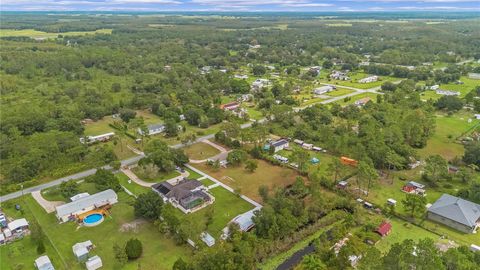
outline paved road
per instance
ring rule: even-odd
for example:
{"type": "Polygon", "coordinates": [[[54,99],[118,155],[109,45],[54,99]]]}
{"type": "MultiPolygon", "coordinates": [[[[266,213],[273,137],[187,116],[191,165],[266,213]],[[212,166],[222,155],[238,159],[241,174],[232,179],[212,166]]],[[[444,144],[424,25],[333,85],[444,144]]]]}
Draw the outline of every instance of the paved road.
{"type": "MultiPolygon", "coordinates": [[[[9,200],[19,197],[25,194],[27,194],[61,184],[62,182],[77,179],[81,179],[91,175],[95,174],[97,169],[92,169],[81,172],[68,176],[46,183],[36,186],[27,188],[22,191],[19,191],[2,196],[0,196],[0,203],[9,200]]],[[[326,104],[344,99],[345,97],[349,97],[368,92],[374,93],[383,94],[383,93],[375,91],[381,87],[377,87],[370,89],[363,89],[348,87],[340,86],[356,91],[351,93],[326,100],[317,102],[321,104],[326,104]]],[[[121,161],[122,166],[131,165],[137,163],[145,155],[140,155],[135,157],[127,159],[121,161]]],[[[214,134],[210,134],[198,138],[194,141],[188,144],[192,144],[215,138],[214,137],[214,134]]],[[[269,120],[264,118],[259,120],[246,123],[239,126],[243,129],[251,127],[254,122],[263,123],[269,120]]],[[[314,105],[317,103],[314,103],[307,106],[303,107],[294,108],[293,111],[297,112],[304,109],[314,105]]],[[[170,146],[176,149],[189,145],[180,143],[178,144],[170,146]]],[[[107,165],[100,168],[110,169],[112,168],[107,165]]]]}
{"type": "MultiPolygon", "coordinates": [[[[26,188],[23,191],[19,191],[5,195],[0,197],[0,203],[22,196],[23,194],[27,194],[44,189],[58,185],[65,181],[73,180],[78,179],[82,179],[96,173],[97,169],[91,169],[71,175],[46,183],[37,186],[26,188]]],[[[122,166],[135,164],[144,156],[137,156],[132,158],[121,161],[122,166]]],[[[106,169],[111,169],[109,165],[100,167],[106,169]]]]}

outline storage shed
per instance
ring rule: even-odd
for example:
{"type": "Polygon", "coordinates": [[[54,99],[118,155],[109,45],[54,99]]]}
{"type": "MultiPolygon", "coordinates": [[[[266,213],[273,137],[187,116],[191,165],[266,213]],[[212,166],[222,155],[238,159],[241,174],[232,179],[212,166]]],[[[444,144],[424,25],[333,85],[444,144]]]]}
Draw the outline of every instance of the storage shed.
{"type": "Polygon", "coordinates": [[[87,269],[88,270],[95,270],[101,268],[103,265],[101,258],[97,255],[95,255],[87,260],[85,264],[87,269]]]}

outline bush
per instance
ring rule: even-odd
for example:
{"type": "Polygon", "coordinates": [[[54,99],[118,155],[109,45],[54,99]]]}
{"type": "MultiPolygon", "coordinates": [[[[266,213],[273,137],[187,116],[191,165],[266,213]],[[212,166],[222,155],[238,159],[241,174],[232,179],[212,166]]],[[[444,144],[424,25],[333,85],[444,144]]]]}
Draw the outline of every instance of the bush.
{"type": "Polygon", "coordinates": [[[141,241],[137,239],[133,238],[126,242],[125,251],[129,260],[133,260],[138,258],[142,255],[143,249],[143,247],[141,241]]]}

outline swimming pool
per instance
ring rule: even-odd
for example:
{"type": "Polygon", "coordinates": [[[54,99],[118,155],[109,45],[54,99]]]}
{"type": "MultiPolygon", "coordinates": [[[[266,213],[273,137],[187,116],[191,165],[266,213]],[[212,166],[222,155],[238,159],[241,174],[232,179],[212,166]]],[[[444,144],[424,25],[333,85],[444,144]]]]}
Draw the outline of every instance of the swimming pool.
{"type": "Polygon", "coordinates": [[[94,214],[89,215],[83,219],[83,222],[85,226],[95,226],[99,224],[103,221],[104,218],[102,214],[98,213],[94,213],[94,214]]]}

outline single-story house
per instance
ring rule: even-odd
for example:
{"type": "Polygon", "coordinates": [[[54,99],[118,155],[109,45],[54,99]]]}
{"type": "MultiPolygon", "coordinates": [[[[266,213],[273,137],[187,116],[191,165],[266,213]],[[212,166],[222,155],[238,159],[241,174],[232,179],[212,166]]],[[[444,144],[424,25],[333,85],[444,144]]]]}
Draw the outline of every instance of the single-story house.
{"type": "Polygon", "coordinates": [[[209,247],[213,246],[214,244],[215,246],[215,239],[207,232],[202,232],[200,236],[201,240],[209,247]]]}
{"type": "Polygon", "coordinates": [[[196,210],[200,209],[214,201],[214,198],[206,191],[204,186],[200,181],[196,180],[183,179],[178,182],[174,185],[167,181],[156,184],[152,186],[152,190],[156,192],[163,198],[165,202],[169,201],[174,206],[180,209],[185,213],[189,213],[196,210]]]}
{"type": "Polygon", "coordinates": [[[336,87],[334,86],[326,85],[328,86],[323,86],[313,89],[313,94],[318,95],[322,95],[327,93],[336,89],[336,87]]]}
{"type": "Polygon", "coordinates": [[[469,73],[468,76],[470,79],[480,79],[480,73],[469,73]]]}
{"type": "Polygon", "coordinates": [[[358,81],[360,83],[369,83],[378,81],[378,78],[380,77],[376,76],[370,76],[365,78],[364,78],[358,81]]]}
{"type": "Polygon", "coordinates": [[[95,194],[84,197],[66,204],[62,205],[56,207],[56,215],[58,219],[62,222],[66,222],[77,218],[77,216],[92,210],[106,207],[114,204],[118,202],[118,197],[116,193],[111,189],[107,189],[107,190],[99,192],[95,194]]]}
{"type": "Polygon", "coordinates": [[[234,78],[239,79],[248,79],[248,75],[244,75],[236,74],[235,73],[234,78]]]}
{"type": "Polygon", "coordinates": [[[376,230],[376,232],[380,234],[383,237],[387,235],[391,232],[392,226],[389,222],[383,221],[376,230]]]}
{"type": "Polygon", "coordinates": [[[252,210],[245,213],[241,214],[234,218],[231,222],[236,224],[238,225],[240,230],[244,232],[246,232],[252,229],[255,225],[253,221],[253,218],[255,215],[253,210],[252,210]]]}
{"type": "MultiPolygon", "coordinates": [[[[165,131],[165,125],[161,123],[157,124],[155,124],[149,125],[147,127],[148,131],[148,135],[150,136],[155,135],[161,133],[165,131]]],[[[143,131],[141,128],[138,128],[137,131],[140,135],[144,136],[144,132],[143,131]]]]}
{"type": "Polygon", "coordinates": [[[97,255],[94,256],[88,259],[85,263],[87,270],[95,270],[101,268],[103,265],[101,258],[97,255]]]}
{"type": "Polygon", "coordinates": [[[335,71],[335,70],[330,74],[330,78],[337,80],[341,80],[345,81],[350,80],[350,77],[348,77],[346,72],[335,71]]]}
{"type": "Polygon", "coordinates": [[[366,98],[362,98],[358,100],[356,100],[354,104],[359,107],[366,105],[370,100],[371,102],[371,98],[369,97],[364,97],[366,98]]]}
{"type": "Polygon", "coordinates": [[[231,102],[229,103],[220,105],[220,109],[225,110],[233,111],[234,110],[238,109],[240,107],[240,103],[236,102],[231,102]]]}
{"type": "Polygon", "coordinates": [[[29,224],[25,218],[21,218],[23,219],[18,219],[11,222],[7,224],[8,229],[12,232],[20,231],[23,230],[28,229],[29,224]]]}
{"type": "Polygon", "coordinates": [[[110,132],[108,133],[107,133],[95,136],[87,136],[84,138],[80,138],[80,142],[83,144],[90,144],[98,142],[104,142],[108,141],[115,136],[115,134],[114,132],[110,132]]]}
{"type": "Polygon", "coordinates": [[[443,194],[427,211],[427,218],[465,233],[474,233],[480,225],[480,205],[448,194],[443,194]]]}
{"type": "Polygon", "coordinates": [[[459,96],[460,94],[460,92],[456,91],[445,90],[437,89],[436,92],[436,94],[440,95],[451,96],[459,96]]]}
{"type": "Polygon", "coordinates": [[[53,270],[55,269],[48,256],[44,255],[36,259],[34,264],[37,269],[40,270],[53,270]]]}
{"type": "Polygon", "coordinates": [[[289,147],[289,141],[285,139],[281,139],[270,143],[271,146],[274,150],[274,152],[277,152],[284,149],[289,147]]]}
{"type": "Polygon", "coordinates": [[[89,251],[93,249],[93,245],[91,241],[89,240],[87,240],[87,241],[74,244],[72,247],[73,252],[78,261],[83,262],[87,260],[88,258],[89,251]]]}

